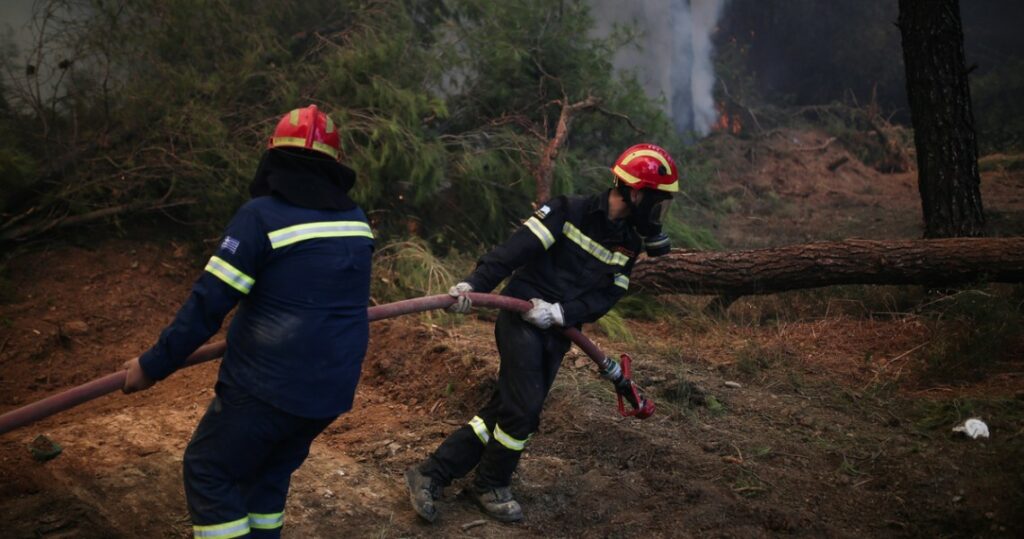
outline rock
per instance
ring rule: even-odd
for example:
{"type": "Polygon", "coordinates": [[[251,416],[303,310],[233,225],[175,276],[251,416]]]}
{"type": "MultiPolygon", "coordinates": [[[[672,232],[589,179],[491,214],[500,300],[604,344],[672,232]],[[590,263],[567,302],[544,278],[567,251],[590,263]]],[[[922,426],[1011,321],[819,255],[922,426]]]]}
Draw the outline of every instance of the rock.
{"type": "Polygon", "coordinates": [[[79,336],[87,334],[90,328],[87,323],[81,320],[73,320],[64,324],[62,329],[63,329],[64,334],[71,336],[79,336]]]}
{"type": "Polygon", "coordinates": [[[34,459],[40,462],[45,462],[54,458],[61,454],[63,448],[61,446],[44,435],[39,435],[29,444],[28,448],[34,459]]]}
{"type": "Polygon", "coordinates": [[[726,387],[736,389],[742,388],[742,386],[740,383],[733,381],[725,381],[723,385],[726,387]]]}

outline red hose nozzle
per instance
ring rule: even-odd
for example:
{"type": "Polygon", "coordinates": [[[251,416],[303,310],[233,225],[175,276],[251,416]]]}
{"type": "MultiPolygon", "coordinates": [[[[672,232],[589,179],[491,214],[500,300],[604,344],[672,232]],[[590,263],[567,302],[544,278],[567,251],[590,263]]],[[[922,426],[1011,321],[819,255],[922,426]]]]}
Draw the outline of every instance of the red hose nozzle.
{"type": "Polygon", "coordinates": [[[650,417],[654,414],[655,406],[653,400],[647,398],[640,392],[639,388],[631,378],[631,357],[625,353],[620,356],[621,363],[622,375],[621,381],[615,384],[618,397],[618,409],[620,414],[624,417],[635,417],[642,420],[650,417]],[[626,411],[624,401],[629,401],[633,410],[626,411]]]}

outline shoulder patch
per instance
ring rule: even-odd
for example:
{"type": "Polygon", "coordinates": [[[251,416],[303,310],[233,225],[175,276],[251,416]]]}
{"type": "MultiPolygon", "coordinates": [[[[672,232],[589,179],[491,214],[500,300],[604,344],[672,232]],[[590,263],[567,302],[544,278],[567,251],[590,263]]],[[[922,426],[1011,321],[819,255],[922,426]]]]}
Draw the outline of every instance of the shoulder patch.
{"type": "Polygon", "coordinates": [[[550,213],[551,209],[548,205],[544,205],[538,209],[534,212],[534,216],[535,216],[539,219],[543,219],[550,213]]]}
{"type": "Polygon", "coordinates": [[[226,250],[234,254],[235,254],[240,245],[240,241],[230,236],[225,236],[225,237],[220,246],[220,249],[226,250]]]}

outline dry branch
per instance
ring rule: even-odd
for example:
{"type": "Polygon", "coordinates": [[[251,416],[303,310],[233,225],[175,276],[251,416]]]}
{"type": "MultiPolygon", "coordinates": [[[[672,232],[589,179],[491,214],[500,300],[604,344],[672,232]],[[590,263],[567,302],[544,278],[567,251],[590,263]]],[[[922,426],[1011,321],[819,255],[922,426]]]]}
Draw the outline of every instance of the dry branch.
{"type": "Polygon", "coordinates": [[[1024,238],[955,238],[930,240],[849,240],[834,242],[819,242],[767,249],[725,252],[674,251],[662,258],[639,260],[633,272],[632,281],[638,289],[651,292],[694,294],[717,294],[733,297],[836,285],[865,284],[894,285],[916,284],[934,286],[960,284],[970,282],[1024,282],[1024,238]]]}
{"type": "Polygon", "coordinates": [[[562,106],[554,137],[547,141],[540,160],[535,172],[536,190],[536,201],[540,203],[549,199],[554,165],[557,154],[569,134],[570,124],[574,116],[581,111],[597,107],[600,103],[600,99],[594,96],[589,96],[585,99],[575,103],[570,103],[567,97],[555,102],[562,106]]]}

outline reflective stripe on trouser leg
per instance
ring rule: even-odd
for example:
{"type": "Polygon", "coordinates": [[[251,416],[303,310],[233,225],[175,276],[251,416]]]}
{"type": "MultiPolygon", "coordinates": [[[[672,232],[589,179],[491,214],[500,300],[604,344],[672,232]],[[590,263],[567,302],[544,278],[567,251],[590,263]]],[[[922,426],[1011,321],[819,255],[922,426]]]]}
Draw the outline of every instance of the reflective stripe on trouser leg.
{"type": "Polygon", "coordinates": [[[258,475],[241,486],[250,519],[251,535],[252,539],[276,539],[281,536],[284,520],[283,512],[289,488],[291,475],[305,460],[308,455],[311,442],[331,421],[330,419],[301,419],[303,424],[296,426],[289,438],[277,444],[267,458],[258,475]]]}
{"type": "Polygon", "coordinates": [[[269,513],[265,514],[251,513],[249,515],[250,528],[254,529],[263,530],[270,530],[282,528],[284,520],[283,512],[278,513],[269,513]]]}
{"type": "Polygon", "coordinates": [[[514,451],[522,451],[530,437],[529,435],[523,439],[518,439],[510,435],[503,430],[501,428],[500,424],[496,424],[494,431],[494,439],[503,446],[514,451]]]}
{"type": "MultiPolygon", "coordinates": [[[[280,536],[281,524],[269,529],[251,526],[249,514],[272,515],[283,511],[291,473],[300,466],[308,453],[309,444],[330,422],[330,418],[318,419],[301,418],[278,410],[240,389],[218,384],[216,397],[197,427],[183,457],[183,471],[186,497],[197,537],[227,539],[244,536],[272,538],[280,536]],[[237,530],[216,527],[236,521],[239,526],[237,530]]],[[[259,521],[259,526],[273,526],[273,521],[259,521]]]]}
{"type": "MultiPolygon", "coordinates": [[[[420,466],[420,472],[446,486],[456,479],[463,477],[471,471],[477,464],[486,447],[478,433],[471,424],[472,420],[448,436],[442,443],[420,466]]],[[[480,418],[483,424],[483,432],[488,432],[488,424],[494,425],[493,421],[486,420],[487,411],[491,404],[487,404],[474,419],[480,418]]],[[[488,440],[493,443],[493,438],[488,435],[488,440]]]]}
{"type": "Polygon", "coordinates": [[[517,314],[503,311],[498,316],[495,333],[501,362],[492,412],[495,422],[491,440],[481,456],[474,482],[478,488],[508,487],[530,434],[537,430],[544,401],[557,372],[562,358],[569,347],[569,341],[557,333],[540,330],[522,320],[517,314]]]}
{"type": "Polygon", "coordinates": [[[474,416],[474,418],[469,421],[468,424],[472,429],[481,442],[481,443],[485,445],[490,441],[491,437],[487,427],[483,419],[479,416],[474,416]]]}
{"type": "Polygon", "coordinates": [[[250,530],[249,517],[244,517],[233,521],[223,523],[206,525],[193,525],[194,538],[211,539],[230,539],[249,534],[250,530]]]}

